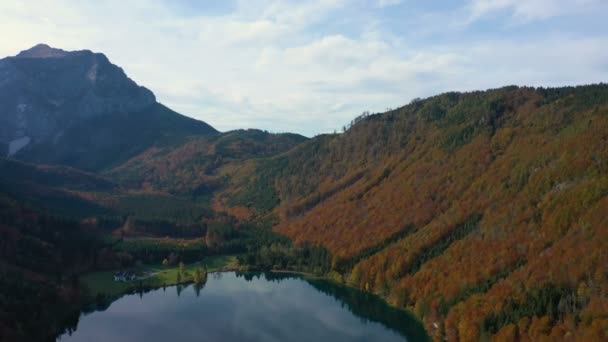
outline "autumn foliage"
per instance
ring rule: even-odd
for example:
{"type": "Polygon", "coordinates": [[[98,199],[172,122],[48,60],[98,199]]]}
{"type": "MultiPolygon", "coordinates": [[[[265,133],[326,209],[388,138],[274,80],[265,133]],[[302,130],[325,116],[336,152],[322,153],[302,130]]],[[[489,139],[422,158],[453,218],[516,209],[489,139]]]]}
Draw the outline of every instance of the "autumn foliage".
{"type": "Polygon", "coordinates": [[[435,340],[463,341],[492,340],[501,341],[608,340],[608,124],[608,84],[547,89],[510,86],[486,91],[440,94],[385,113],[358,116],[342,134],[327,134],[308,139],[295,135],[270,133],[254,130],[229,132],[210,137],[193,137],[178,145],[153,147],[104,174],[105,178],[69,170],[26,166],[8,163],[0,164],[3,191],[49,203],[48,198],[58,198],[78,210],[119,216],[123,234],[161,236],[175,234],[204,239],[207,247],[224,244],[231,248],[249,246],[243,262],[268,268],[301,268],[308,255],[317,255],[310,269],[384,297],[393,305],[409,309],[421,319],[435,340]],[[273,232],[255,226],[262,221],[297,244],[262,237],[273,232]],[[35,174],[37,192],[20,176],[26,171],[35,174]],[[237,247],[231,239],[240,234],[248,239],[237,247]],[[55,174],[71,175],[69,182],[55,174]]]}
{"type": "MultiPolygon", "coordinates": [[[[553,89],[508,87],[484,92],[442,94],[383,114],[360,117],[344,134],[323,136],[304,143],[285,155],[259,163],[248,178],[254,181],[271,172],[271,186],[279,201],[274,213],[281,219],[275,229],[296,241],[320,244],[334,254],[334,266],[350,284],[386,297],[391,303],[410,309],[423,319],[435,339],[468,341],[493,336],[498,340],[605,340],[608,336],[607,277],[608,271],[608,85],[553,89]]],[[[247,177],[241,176],[240,188],[247,189],[247,177]]]]}

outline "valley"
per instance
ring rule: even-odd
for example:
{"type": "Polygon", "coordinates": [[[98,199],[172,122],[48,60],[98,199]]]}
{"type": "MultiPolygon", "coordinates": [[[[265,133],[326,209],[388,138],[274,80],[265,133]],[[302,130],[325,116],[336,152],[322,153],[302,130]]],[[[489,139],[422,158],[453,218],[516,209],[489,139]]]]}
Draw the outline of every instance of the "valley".
{"type": "MultiPolygon", "coordinates": [[[[29,90],[22,95],[38,107],[27,114],[34,123],[58,96],[64,104],[53,108],[61,138],[49,139],[55,132],[37,132],[37,124],[30,127],[32,140],[17,151],[9,149],[18,132],[0,131],[8,153],[0,162],[0,288],[0,340],[42,340],[64,335],[66,326],[76,329],[82,308],[106,309],[115,300],[131,300],[123,294],[150,291],[161,297],[160,288],[191,283],[197,270],[243,272],[289,271],[309,274],[339,287],[334,292],[357,290],[415,317],[434,341],[517,340],[601,340],[608,337],[608,229],[608,84],[556,88],[508,87],[472,92],[450,92],[423,99],[386,112],[360,115],[339,133],[311,137],[251,129],[220,132],[205,123],[181,115],[156,102],[152,93],[132,81],[103,55],[85,51],[67,52],[42,46],[34,49],[57,57],[6,57],[0,67],[15,73],[13,84],[29,90]],[[77,90],[55,93],[60,76],[33,83],[39,69],[64,70],[77,90]],[[104,65],[96,79],[113,79],[105,85],[86,77],[95,62],[104,65]],[[131,282],[113,282],[112,276],[127,269],[139,277],[131,282]],[[97,104],[95,111],[72,117],[82,100],[97,104]],[[133,122],[146,123],[132,131],[133,122]]],[[[10,97],[2,106],[19,108],[10,97]]]]}

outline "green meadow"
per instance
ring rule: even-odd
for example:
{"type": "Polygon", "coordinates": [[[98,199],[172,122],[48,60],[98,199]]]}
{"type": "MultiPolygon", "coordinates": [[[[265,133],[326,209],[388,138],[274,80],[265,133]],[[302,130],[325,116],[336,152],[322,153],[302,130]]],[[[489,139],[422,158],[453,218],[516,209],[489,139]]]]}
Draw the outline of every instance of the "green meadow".
{"type": "Polygon", "coordinates": [[[112,297],[120,295],[138,287],[152,288],[192,282],[194,273],[199,267],[202,271],[206,265],[207,272],[214,272],[229,268],[233,269],[237,267],[237,260],[235,255],[219,255],[217,256],[210,256],[205,258],[199,262],[185,264],[183,272],[180,272],[179,266],[164,266],[161,264],[156,264],[144,265],[130,269],[138,276],[136,280],[124,282],[120,281],[114,281],[113,276],[117,271],[102,271],[89,273],[82,276],[81,281],[85,286],[92,297],[103,295],[112,297]]]}

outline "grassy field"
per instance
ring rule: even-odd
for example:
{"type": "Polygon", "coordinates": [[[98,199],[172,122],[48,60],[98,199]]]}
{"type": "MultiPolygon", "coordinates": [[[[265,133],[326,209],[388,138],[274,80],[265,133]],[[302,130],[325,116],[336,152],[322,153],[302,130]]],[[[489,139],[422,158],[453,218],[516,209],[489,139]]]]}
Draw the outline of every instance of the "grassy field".
{"type": "MultiPolygon", "coordinates": [[[[173,266],[165,267],[158,263],[153,265],[144,265],[132,269],[141,279],[128,282],[115,282],[113,279],[114,271],[102,271],[89,273],[81,277],[81,281],[93,297],[102,294],[112,297],[125,293],[141,284],[143,287],[158,287],[178,284],[178,280],[179,266],[173,266]]],[[[209,256],[200,262],[185,265],[185,269],[180,278],[181,283],[191,282],[193,274],[198,267],[202,269],[205,264],[208,272],[214,272],[227,267],[237,267],[237,262],[236,257],[231,255],[209,256]]]]}

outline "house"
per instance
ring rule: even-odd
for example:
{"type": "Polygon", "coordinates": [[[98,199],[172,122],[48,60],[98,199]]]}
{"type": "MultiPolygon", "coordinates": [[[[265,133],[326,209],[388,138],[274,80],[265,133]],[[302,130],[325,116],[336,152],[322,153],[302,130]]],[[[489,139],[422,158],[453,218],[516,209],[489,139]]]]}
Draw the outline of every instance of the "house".
{"type": "Polygon", "coordinates": [[[119,272],[115,273],[113,277],[114,281],[118,282],[121,281],[123,282],[132,281],[136,279],[136,276],[134,272],[130,272],[124,271],[126,272],[119,272]]]}
{"type": "Polygon", "coordinates": [[[114,281],[125,281],[124,274],[124,272],[117,272],[119,273],[115,273],[113,279],[114,277],[114,281]]]}

